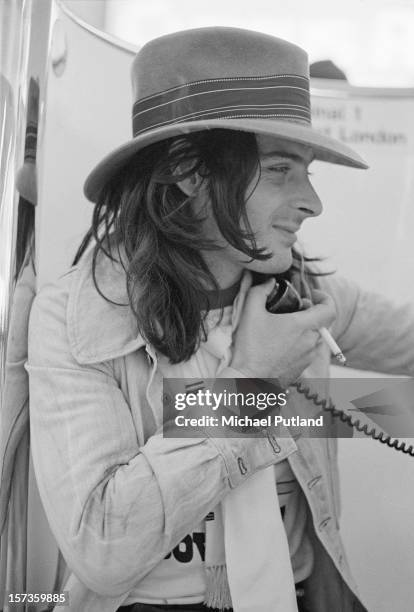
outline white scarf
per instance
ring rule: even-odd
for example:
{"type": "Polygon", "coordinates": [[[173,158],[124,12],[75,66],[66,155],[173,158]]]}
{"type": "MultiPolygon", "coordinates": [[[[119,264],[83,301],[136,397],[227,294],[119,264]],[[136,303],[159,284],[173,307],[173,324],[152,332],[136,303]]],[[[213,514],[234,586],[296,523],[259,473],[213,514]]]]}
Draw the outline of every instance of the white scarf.
{"type": "MultiPolygon", "coordinates": [[[[207,581],[205,602],[207,606],[224,610],[233,607],[234,612],[298,612],[296,594],[287,538],[280,511],[276,487],[274,467],[270,466],[252,475],[241,485],[229,492],[214,511],[214,519],[206,521],[206,554],[205,561],[207,581]]],[[[246,274],[243,279],[240,292],[234,304],[231,326],[226,330],[219,326],[210,331],[205,348],[221,359],[217,375],[230,363],[232,335],[238,324],[246,294],[251,282],[250,274],[246,274]]]]}

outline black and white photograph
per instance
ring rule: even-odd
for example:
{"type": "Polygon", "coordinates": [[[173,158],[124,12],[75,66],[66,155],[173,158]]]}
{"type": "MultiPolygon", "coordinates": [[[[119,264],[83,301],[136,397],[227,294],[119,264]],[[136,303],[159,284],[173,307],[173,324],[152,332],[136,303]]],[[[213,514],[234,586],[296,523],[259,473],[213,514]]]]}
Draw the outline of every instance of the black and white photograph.
{"type": "Polygon", "coordinates": [[[414,0],[255,0],[213,0],[201,4],[183,0],[0,0],[0,612],[414,612],[414,0]]]}

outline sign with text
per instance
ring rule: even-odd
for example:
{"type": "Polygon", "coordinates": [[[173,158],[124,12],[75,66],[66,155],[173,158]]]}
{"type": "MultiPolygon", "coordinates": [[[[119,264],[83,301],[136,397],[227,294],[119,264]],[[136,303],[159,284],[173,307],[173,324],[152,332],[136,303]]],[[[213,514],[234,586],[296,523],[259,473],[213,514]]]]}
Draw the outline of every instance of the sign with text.
{"type": "Polygon", "coordinates": [[[316,161],[310,168],[313,175],[311,180],[324,206],[324,212],[319,219],[305,222],[300,237],[308,255],[327,257],[327,268],[355,280],[364,287],[382,293],[396,301],[414,300],[414,287],[405,280],[414,276],[414,260],[412,248],[414,227],[414,90],[370,89],[353,87],[338,82],[337,86],[324,81],[324,87],[318,85],[312,91],[312,107],[314,127],[329,136],[338,139],[358,152],[370,166],[368,170],[360,170],[316,161]]]}

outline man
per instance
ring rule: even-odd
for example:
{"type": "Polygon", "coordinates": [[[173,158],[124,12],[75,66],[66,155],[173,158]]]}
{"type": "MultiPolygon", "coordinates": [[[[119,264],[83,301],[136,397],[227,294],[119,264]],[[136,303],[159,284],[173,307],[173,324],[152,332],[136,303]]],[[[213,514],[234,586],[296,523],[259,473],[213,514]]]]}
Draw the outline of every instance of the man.
{"type": "MultiPolygon", "coordinates": [[[[51,527],[72,574],[66,587],[71,595],[70,609],[141,611],[173,610],[300,611],[366,610],[358,599],[338,530],[338,486],[335,439],[294,438],[288,430],[279,438],[269,431],[262,437],[216,437],[202,427],[196,437],[183,438],[173,420],[163,423],[162,378],[200,380],[252,379],[276,378],[286,387],[306,375],[327,379],[331,354],[317,330],[330,326],[352,365],[404,374],[412,372],[414,361],[412,312],[401,310],[397,316],[408,333],[397,341],[393,317],[379,298],[361,294],[353,284],[313,276],[295,247],[296,233],[306,218],[321,214],[322,206],[308,179],[308,166],[314,158],[364,169],[365,164],[350,148],[311,130],[307,55],[300,48],[272,36],[231,28],[207,28],[180,32],[151,41],[140,50],[132,68],[134,92],[133,139],[108,155],[89,175],[84,192],[95,204],[93,223],[68,274],[40,292],[32,312],[28,369],[31,381],[31,418],[33,457],[40,493],[51,527]],[[281,315],[267,313],[266,302],[274,287],[275,278],[291,280],[305,301],[305,310],[281,315]],[[85,252],[93,236],[95,249],[85,252]],[[381,325],[381,344],[375,337],[381,325]]],[[[293,388],[291,410],[305,415],[316,407],[293,388]]]]}

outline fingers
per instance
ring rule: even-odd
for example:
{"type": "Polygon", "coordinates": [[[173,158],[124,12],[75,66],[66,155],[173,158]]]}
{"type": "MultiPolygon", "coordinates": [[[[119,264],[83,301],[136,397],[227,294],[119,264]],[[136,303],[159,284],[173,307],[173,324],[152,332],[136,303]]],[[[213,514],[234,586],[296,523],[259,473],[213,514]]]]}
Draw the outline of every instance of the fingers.
{"type": "Polygon", "coordinates": [[[248,297],[249,302],[254,304],[261,305],[265,305],[267,299],[275,287],[276,281],[275,277],[270,277],[266,282],[262,283],[251,288],[249,292],[248,297]]]}
{"type": "Polygon", "coordinates": [[[303,348],[309,352],[313,351],[321,342],[321,337],[319,331],[313,329],[309,329],[304,332],[302,338],[303,344],[303,348]]]}
{"type": "MultiPolygon", "coordinates": [[[[304,328],[316,330],[322,327],[328,327],[332,324],[336,317],[336,308],[333,299],[327,294],[319,290],[313,290],[312,295],[313,304],[309,299],[304,298],[302,302],[302,310],[291,315],[297,317],[297,322],[302,324],[304,328]]],[[[265,282],[251,288],[251,274],[248,278],[244,277],[242,282],[250,287],[246,302],[248,308],[264,307],[269,296],[272,292],[276,283],[276,279],[272,276],[265,282]]],[[[283,314],[284,317],[289,315],[283,314]]]]}
{"type": "Polygon", "coordinates": [[[265,283],[258,285],[255,289],[259,290],[256,292],[261,296],[263,296],[265,300],[267,299],[272,292],[275,287],[277,281],[274,277],[270,277],[265,283]]]}
{"type": "Polygon", "coordinates": [[[303,325],[311,329],[317,329],[321,327],[328,327],[332,324],[336,317],[336,308],[333,299],[327,294],[321,291],[316,290],[311,294],[314,301],[314,305],[302,311],[296,313],[296,315],[303,325]]]}
{"type": "Polygon", "coordinates": [[[312,291],[312,298],[313,304],[323,303],[328,299],[330,299],[330,295],[320,290],[315,289],[313,290],[312,291]]]}

